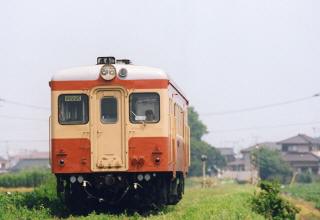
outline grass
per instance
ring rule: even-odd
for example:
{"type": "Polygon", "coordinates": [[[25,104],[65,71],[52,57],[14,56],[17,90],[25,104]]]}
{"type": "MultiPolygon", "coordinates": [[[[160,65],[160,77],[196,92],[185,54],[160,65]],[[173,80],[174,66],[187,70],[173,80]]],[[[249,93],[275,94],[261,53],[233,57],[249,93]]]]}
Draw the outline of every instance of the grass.
{"type": "Polygon", "coordinates": [[[24,192],[0,193],[0,219],[58,219],[62,218],[73,219],[113,219],[117,220],[121,219],[125,220],[138,219],[163,220],[180,219],[220,219],[264,219],[260,215],[253,213],[250,208],[248,201],[254,190],[252,186],[232,184],[218,184],[214,180],[212,184],[209,180],[210,188],[201,188],[200,181],[197,179],[188,180],[184,197],[181,202],[174,206],[169,206],[161,210],[157,213],[153,212],[146,215],[120,213],[116,214],[106,213],[99,214],[94,212],[86,216],[71,216],[57,197],[55,191],[55,182],[52,175],[45,184],[36,188],[31,192],[24,192]]]}
{"type": "Polygon", "coordinates": [[[320,211],[314,207],[314,204],[304,201],[304,200],[286,196],[286,200],[287,198],[291,203],[296,204],[294,205],[300,209],[300,211],[298,215],[297,214],[297,219],[308,220],[319,220],[320,218],[320,211]]]}
{"type": "Polygon", "coordinates": [[[288,186],[283,189],[283,193],[284,192],[288,195],[296,198],[300,198],[304,200],[309,201],[314,203],[316,208],[320,209],[320,183],[318,182],[314,182],[316,183],[304,184],[295,184],[292,186],[288,186]]]}

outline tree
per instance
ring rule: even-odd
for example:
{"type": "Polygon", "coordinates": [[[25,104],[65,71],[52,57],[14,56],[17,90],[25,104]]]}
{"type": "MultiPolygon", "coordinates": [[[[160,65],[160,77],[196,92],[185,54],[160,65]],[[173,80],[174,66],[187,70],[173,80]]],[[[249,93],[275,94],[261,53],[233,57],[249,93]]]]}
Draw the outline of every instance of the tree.
{"type": "Polygon", "coordinates": [[[252,162],[254,166],[258,169],[259,175],[262,180],[277,180],[282,182],[286,182],[292,175],[292,172],[289,165],[282,159],[280,154],[278,151],[269,149],[263,147],[252,152],[252,162]]]}
{"type": "Polygon", "coordinates": [[[190,143],[191,147],[191,166],[189,170],[189,176],[200,176],[202,173],[201,155],[203,154],[207,155],[207,167],[213,169],[217,167],[221,168],[225,166],[226,162],[224,158],[217,149],[212,146],[206,142],[202,140],[203,135],[208,133],[206,125],[204,125],[199,118],[199,114],[195,111],[193,107],[190,107],[188,117],[191,134],[190,133],[191,139],[190,143]]]}
{"type": "Polygon", "coordinates": [[[200,141],[203,136],[204,135],[208,133],[206,125],[204,125],[200,119],[198,114],[194,109],[194,107],[189,107],[188,116],[188,120],[191,132],[191,139],[194,139],[200,141]]]}

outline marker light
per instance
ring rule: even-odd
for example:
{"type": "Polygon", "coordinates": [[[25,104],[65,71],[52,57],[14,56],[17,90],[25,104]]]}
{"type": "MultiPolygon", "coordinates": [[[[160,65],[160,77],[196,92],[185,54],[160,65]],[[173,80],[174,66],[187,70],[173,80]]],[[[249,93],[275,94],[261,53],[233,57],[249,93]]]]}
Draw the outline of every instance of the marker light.
{"type": "Polygon", "coordinates": [[[127,69],[123,68],[121,69],[120,69],[118,74],[120,78],[124,78],[127,77],[127,69]]]}
{"type": "Polygon", "coordinates": [[[110,65],[105,65],[101,67],[100,73],[101,77],[106,80],[113,80],[111,79],[115,78],[116,74],[116,70],[114,66],[110,65]]]}

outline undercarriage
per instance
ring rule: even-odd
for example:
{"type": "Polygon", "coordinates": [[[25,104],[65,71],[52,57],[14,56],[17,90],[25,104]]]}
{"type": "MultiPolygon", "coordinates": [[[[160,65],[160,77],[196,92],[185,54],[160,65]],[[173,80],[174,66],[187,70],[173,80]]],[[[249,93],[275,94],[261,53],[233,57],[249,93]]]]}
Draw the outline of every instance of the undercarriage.
{"type": "Polygon", "coordinates": [[[83,211],[97,206],[97,204],[102,204],[110,206],[133,207],[139,208],[144,207],[160,207],[166,205],[177,204],[181,199],[184,192],[184,177],[182,173],[177,172],[175,179],[171,172],[153,173],[118,173],[100,173],[78,174],[56,174],[57,182],[57,192],[59,196],[70,210],[75,212],[81,210],[83,211]]]}

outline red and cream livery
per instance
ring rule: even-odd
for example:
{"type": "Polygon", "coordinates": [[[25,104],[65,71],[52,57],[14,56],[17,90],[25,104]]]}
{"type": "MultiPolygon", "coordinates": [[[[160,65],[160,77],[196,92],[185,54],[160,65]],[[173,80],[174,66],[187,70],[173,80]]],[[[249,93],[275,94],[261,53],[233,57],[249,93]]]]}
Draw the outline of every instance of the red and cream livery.
{"type": "Polygon", "coordinates": [[[87,206],[92,200],[114,204],[138,199],[140,203],[171,204],[175,204],[181,199],[184,188],[184,179],[190,163],[189,136],[189,129],[187,120],[188,108],[188,101],[175,84],[171,81],[166,73],[159,69],[148,67],[132,65],[129,60],[117,60],[112,57],[99,57],[97,65],[64,70],[55,74],[50,82],[52,111],[50,123],[52,172],[57,176],[57,191],[71,209],[87,206]]]}

